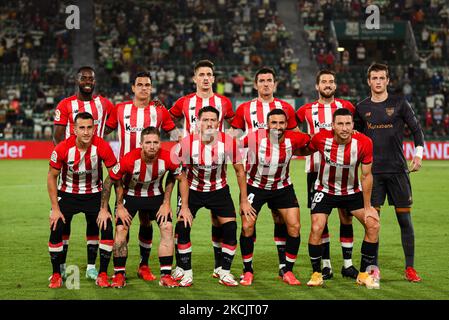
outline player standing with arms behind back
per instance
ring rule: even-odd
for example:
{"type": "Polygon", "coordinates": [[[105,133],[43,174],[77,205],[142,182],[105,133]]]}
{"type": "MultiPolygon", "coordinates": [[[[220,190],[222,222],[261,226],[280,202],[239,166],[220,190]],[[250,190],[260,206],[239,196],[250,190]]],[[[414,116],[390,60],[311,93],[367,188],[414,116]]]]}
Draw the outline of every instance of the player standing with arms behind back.
{"type": "Polygon", "coordinates": [[[405,278],[412,282],[420,282],[421,279],[414,268],[414,231],[411,217],[412,193],[409,172],[415,172],[421,168],[424,142],[424,136],[420,125],[410,105],[404,97],[393,96],[388,93],[389,76],[388,65],[374,63],[368,68],[367,77],[367,82],[371,90],[371,95],[357,104],[356,109],[356,128],[372,139],[374,148],[373,171],[374,179],[372,197],[372,204],[379,211],[384,202],[387,195],[389,204],[395,207],[396,216],[401,230],[401,237],[405,260],[405,278]],[[403,135],[405,124],[409,127],[413,135],[415,147],[415,154],[408,169],[403,150],[403,135]]]}

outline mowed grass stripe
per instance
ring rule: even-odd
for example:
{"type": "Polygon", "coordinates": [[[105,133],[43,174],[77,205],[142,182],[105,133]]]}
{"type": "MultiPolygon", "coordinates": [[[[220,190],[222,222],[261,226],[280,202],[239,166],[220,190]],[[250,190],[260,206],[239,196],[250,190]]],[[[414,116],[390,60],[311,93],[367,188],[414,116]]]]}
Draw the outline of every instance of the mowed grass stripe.
{"type": "MultiPolygon", "coordinates": [[[[292,178],[301,208],[301,245],[296,265],[294,270],[303,285],[299,287],[289,287],[276,277],[278,265],[276,249],[273,240],[273,224],[269,210],[265,206],[259,216],[254,257],[255,281],[253,286],[232,288],[220,286],[211,276],[213,268],[213,254],[211,242],[209,213],[205,210],[199,211],[192,230],[194,287],[169,290],[158,286],[157,282],[145,283],[135,275],[139,259],[139,250],[137,242],[138,220],[134,220],[131,230],[131,239],[127,264],[128,286],[122,290],[100,289],[84,278],[86,262],[85,231],[84,214],[74,216],[67,264],[74,264],[80,267],[80,290],[51,290],[46,287],[51,268],[47,247],[49,232],[48,228],[49,202],[46,187],[46,177],[48,169],[48,161],[26,160],[17,161],[1,160],[0,165],[0,181],[2,181],[0,203],[0,225],[2,261],[0,268],[3,280],[0,285],[0,299],[154,299],[158,300],[201,299],[252,300],[273,299],[324,300],[347,299],[351,300],[394,299],[448,299],[449,276],[447,272],[448,250],[445,245],[448,241],[447,182],[449,178],[449,163],[445,161],[425,161],[421,172],[411,174],[414,200],[413,215],[416,240],[416,251],[415,266],[424,280],[419,284],[412,284],[403,280],[403,254],[400,239],[400,230],[392,207],[384,207],[381,216],[380,266],[382,273],[381,290],[372,291],[356,285],[353,280],[342,279],[340,272],[342,263],[341,248],[338,240],[339,232],[338,216],[335,210],[330,217],[331,251],[334,279],[326,282],[325,288],[309,288],[305,285],[312,273],[307,250],[307,243],[310,226],[310,215],[306,207],[306,192],[304,166],[304,161],[294,161],[291,166],[292,178]]],[[[360,265],[360,247],[363,236],[363,229],[358,222],[354,222],[355,241],[353,259],[356,266],[360,265]]],[[[157,247],[159,243],[159,232],[155,224],[150,266],[155,274],[159,274],[157,247]]],[[[229,167],[228,175],[234,202],[237,207],[238,191],[233,168],[229,167]]],[[[231,270],[235,276],[240,276],[242,265],[239,247],[231,270]]],[[[112,259],[108,273],[112,274],[112,259]]],[[[175,210],[175,196],[171,204],[175,210]]],[[[239,230],[242,223],[238,220],[239,230]]]]}

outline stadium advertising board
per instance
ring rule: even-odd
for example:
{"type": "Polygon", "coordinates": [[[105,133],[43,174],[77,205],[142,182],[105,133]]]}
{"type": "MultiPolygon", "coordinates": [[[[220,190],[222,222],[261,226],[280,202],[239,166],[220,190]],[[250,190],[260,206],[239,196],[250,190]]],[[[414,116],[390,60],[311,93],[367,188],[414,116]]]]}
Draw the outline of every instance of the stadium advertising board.
{"type": "Polygon", "coordinates": [[[402,21],[398,22],[382,22],[379,29],[367,29],[365,23],[361,22],[343,21],[335,21],[334,24],[336,33],[339,40],[404,40],[406,33],[406,23],[402,21]]]}
{"type": "MultiPolygon", "coordinates": [[[[49,159],[51,153],[54,147],[52,141],[16,141],[12,140],[10,141],[4,141],[0,142],[0,159],[49,159]]],[[[449,141],[427,141],[424,150],[424,160],[449,160],[449,141]]],[[[411,160],[413,156],[414,150],[413,142],[407,141],[403,146],[405,155],[408,160],[411,160]]],[[[111,141],[110,144],[117,157],[118,154],[118,141],[111,141]]],[[[174,144],[174,142],[163,142],[163,148],[169,150],[174,144]]]]}

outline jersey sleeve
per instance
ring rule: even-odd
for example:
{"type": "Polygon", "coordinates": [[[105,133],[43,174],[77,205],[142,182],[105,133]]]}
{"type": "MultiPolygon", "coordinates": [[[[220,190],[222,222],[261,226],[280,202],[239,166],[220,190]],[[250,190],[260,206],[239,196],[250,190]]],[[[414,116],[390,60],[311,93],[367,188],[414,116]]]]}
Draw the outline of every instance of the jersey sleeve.
{"type": "Polygon", "coordinates": [[[245,130],[246,126],[244,116],[244,106],[243,104],[239,106],[236,111],[235,116],[231,124],[231,126],[237,129],[245,130]]]}
{"type": "Polygon", "coordinates": [[[173,155],[169,152],[166,152],[164,156],[165,156],[165,161],[167,164],[167,170],[176,176],[182,173],[182,165],[178,160],[177,162],[177,157],[174,157],[172,160],[173,155]]]}
{"type": "Polygon", "coordinates": [[[114,108],[114,104],[108,99],[103,97],[103,99],[105,107],[105,117],[106,119],[110,117],[111,113],[112,112],[114,108]]]}
{"type": "Polygon", "coordinates": [[[117,163],[117,160],[109,143],[102,139],[101,139],[99,152],[100,150],[100,156],[104,162],[107,168],[109,168],[113,166],[117,163]]]}
{"type": "Polygon", "coordinates": [[[320,138],[320,132],[312,137],[308,146],[309,150],[312,150],[310,151],[315,152],[319,150],[320,138]]]}
{"type": "Polygon", "coordinates": [[[162,114],[162,129],[167,132],[171,131],[171,130],[175,129],[176,126],[171,117],[168,110],[165,107],[161,106],[162,114]]]}
{"type": "Polygon", "coordinates": [[[349,101],[345,100],[344,104],[344,108],[345,108],[349,110],[350,110],[353,115],[355,114],[355,108],[353,104],[349,101]]]}
{"type": "Polygon", "coordinates": [[[287,127],[288,130],[292,130],[299,126],[298,125],[296,118],[296,115],[294,109],[291,105],[287,105],[286,110],[285,109],[287,116],[288,120],[287,127]]]}
{"type": "Polygon", "coordinates": [[[118,111],[118,105],[117,105],[113,107],[112,108],[109,115],[107,119],[106,126],[112,129],[116,129],[118,125],[118,119],[117,115],[118,111]]]}
{"type": "Polygon", "coordinates": [[[57,106],[55,111],[54,120],[54,124],[57,125],[67,126],[69,119],[69,113],[67,107],[67,100],[65,99],[61,101],[60,101],[57,106]]]}
{"type": "Polygon", "coordinates": [[[114,167],[112,167],[109,171],[109,175],[111,179],[116,180],[120,180],[126,173],[128,169],[130,160],[131,158],[131,153],[128,153],[117,162],[114,167]]]}
{"type": "Polygon", "coordinates": [[[362,151],[361,158],[360,160],[362,164],[369,164],[373,162],[373,145],[372,141],[369,137],[365,136],[364,139],[362,147],[362,151]]]}
{"type": "Polygon", "coordinates": [[[180,118],[183,117],[183,108],[184,97],[180,97],[170,109],[169,112],[172,116],[176,118],[180,118]]]}
{"type": "Polygon", "coordinates": [[[62,168],[65,156],[66,145],[66,141],[64,140],[56,146],[52,152],[50,159],[49,165],[54,168],[54,169],[59,170],[62,168]]]}
{"type": "Polygon", "coordinates": [[[309,145],[311,140],[310,135],[300,132],[294,132],[294,137],[295,149],[298,149],[306,147],[309,145]]]}
{"type": "Polygon", "coordinates": [[[223,114],[224,119],[230,119],[234,117],[235,115],[234,111],[233,110],[232,103],[230,99],[225,97],[224,100],[225,100],[224,109],[224,116],[223,114]]]}
{"type": "Polygon", "coordinates": [[[297,110],[296,115],[298,118],[300,122],[304,122],[305,120],[305,112],[306,106],[304,105],[302,106],[297,110]]]}
{"type": "Polygon", "coordinates": [[[404,99],[403,98],[402,108],[404,120],[405,122],[408,126],[413,134],[415,147],[418,146],[424,146],[424,135],[420,124],[410,104],[404,99]]]}

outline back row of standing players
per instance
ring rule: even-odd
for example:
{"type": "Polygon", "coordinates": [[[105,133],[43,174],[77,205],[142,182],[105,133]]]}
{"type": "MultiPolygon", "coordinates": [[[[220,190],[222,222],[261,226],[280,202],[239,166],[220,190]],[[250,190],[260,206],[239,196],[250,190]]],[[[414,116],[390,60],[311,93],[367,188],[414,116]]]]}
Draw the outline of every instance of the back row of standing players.
{"type": "MultiPolygon", "coordinates": [[[[333,148],[332,141],[343,140],[348,129],[333,130],[333,115],[336,109],[348,109],[360,123],[360,130],[373,140],[374,148],[373,174],[374,182],[371,201],[379,212],[387,194],[390,205],[395,205],[406,261],[405,278],[414,282],[421,281],[414,268],[414,237],[410,214],[411,202],[411,189],[406,162],[402,152],[402,134],[405,123],[413,132],[417,152],[411,164],[411,171],[420,170],[424,137],[412,110],[406,100],[387,94],[388,70],[386,65],[374,64],[368,70],[368,84],[371,89],[371,96],[358,104],[357,110],[347,101],[335,98],[336,81],[334,72],[323,70],[316,75],[316,89],[320,98],[299,108],[297,114],[290,104],[274,97],[277,77],[271,68],[262,68],[256,73],[254,84],[258,97],[239,106],[234,114],[230,100],[213,92],[214,66],[210,61],[204,60],[195,64],[193,80],[197,88],[196,92],[179,99],[169,111],[157,101],[151,101],[151,76],[147,73],[139,73],[132,84],[134,99],[114,106],[105,98],[93,95],[95,84],[94,70],[88,67],[80,68],[77,74],[78,93],[58,104],[55,116],[55,144],[75,134],[75,115],[86,111],[93,116],[97,136],[110,133],[117,128],[120,142],[120,162],[117,170],[112,170],[112,160],[106,165],[115,184],[126,173],[119,170],[125,154],[138,148],[131,162],[144,157],[143,147],[139,149],[142,130],[150,126],[170,132],[173,137],[185,136],[191,147],[199,128],[198,113],[204,107],[212,107],[217,110],[217,126],[223,131],[225,119],[233,128],[243,130],[245,134],[270,128],[278,131],[283,140],[266,163],[269,178],[257,177],[258,170],[248,171],[248,186],[239,183],[240,193],[249,203],[241,203],[242,227],[239,243],[245,268],[240,281],[241,285],[252,285],[254,271],[252,265],[253,252],[256,235],[255,222],[261,206],[266,202],[272,210],[274,225],[274,236],[279,258],[279,275],[287,284],[300,284],[292,272],[300,242],[299,225],[299,208],[288,174],[288,165],[293,152],[291,145],[289,155],[280,155],[278,147],[288,141],[296,141],[295,146],[303,155],[318,150],[319,146],[308,145],[309,139],[290,133],[299,131],[297,121],[307,123],[308,132],[312,137],[324,129],[334,134],[339,130],[340,138],[323,137],[322,150],[306,158],[308,197],[308,207],[312,207],[312,230],[309,240],[309,252],[313,268],[312,277],[308,284],[314,286],[333,276],[329,250],[329,234],[326,221],[332,207],[339,208],[341,241],[344,263],[341,272],[344,277],[350,277],[369,287],[378,287],[378,281],[366,272],[367,265],[377,265],[377,235],[378,219],[369,219],[369,228],[365,219],[361,219],[367,231],[362,247],[361,273],[354,267],[352,261],[353,234],[352,215],[359,217],[353,206],[330,201],[323,195],[347,196],[353,192],[361,194],[357,179],[357,166],[362,162],[362,179],[364,167],[372,162],[363,162],[360,154],[350,170],[351,150],[333,148]],[[175,119],[184,119],[184,130],[180,135],[174,123],[175,119]],[[282,113],[270,112],[274,109],[282,109],[282,113]]],[[[58,219],[50,217],[52,229],[60,232],[50,236],[49,249],[53,264],[53,274],[50,287],[61,286],[64,270],[69,238],[71,217],[78,212],[86,213],[86,230],[88,261],[86,276],[97,280],[97,284],[108,287],[107,264],[113,250],[115,274],[112,285],[119,288],[125,285],[125,266],[127,254],[127,240],[114,244],[110,219],[100,219],[98,214],[100,205],[98,196],[95,209],[88,211],[74,204],[62,214],[64,221],[57,229],[58,219]],[[94,263],[100,246],[100,276],[96,271],[94,263]],[[102,229],[102,238],[100,242],[98,224],[109,226],[102,229]]],[[[211,209],[212,239],[215,261],[213,275],[226,285],[238,285],[229,271],[236,248],[236,224],[229,205],[215,206],[209,196],[226,187],[225,172],[220,172],[223,178],[204,176],[204,172],[188,170],[190,211],[192,193],[198,193],[195,198],[196,209],[203,206],[211,209]],[[192,183],[194,174],[206,184],[192,183]]],[[[161,268],[161,285],[180,286],[189,286],[194,282],[191,267],[190,218],[183,219],[182,210],[175,231],[177,265],[170,276],[171,260],[159,252],[161,268]]],[[[137,275],[145,280],[156,280],[148,266],[152,240],[151,219],[170,216],[170,207],[158,210],[165,201],[147,207],[140,203],[133,205],[131,217],[126,217],[124,238],[128,237],[129,220],[139,211],[140,225],[139,233],[140,261],[137,275]]],[[[86,186],[66,189],[62,183],[65,172],[50,162],[50,170],[55,178],[61,174],[58,190],[52,193],[64,196],[85,193],[98,194],[101,189],[93,190],[86,186]]],[[[258,142],[254,157],[258,157],[272,148],[258,142]]],[[[66,171],[76,172],[72,166],[83,157],[72,156],[66,171]]],[[[235,164],[237,176],[241,180],[241,167],[235,164]]],[[[166,194],[171,192],[172,185],[166,184],[166,194]]],[[[145,196],[161,195],[163,191],[157,191],[145,196]]],[[[361,204],[369,211],[370,203],[361,204]]],[[[347,201],[360,204],[360,199],[347,201]]],[[[162,190],[159,180],[156,189],[162,190]]],[[[131,195],[144,197],[140,192],[131,195]]],[[[205,124],[204,131],[212,129],[205,124]]],[[[86,173],[76,167],[81,175],[86,173]]],[[[72,178],[71,184],[79,183],[72,178]]],[[[52,200],[52,211],[56,204],[52,200]]],[[[213,114],[206,112],[210,119],[213,114]]]]}

